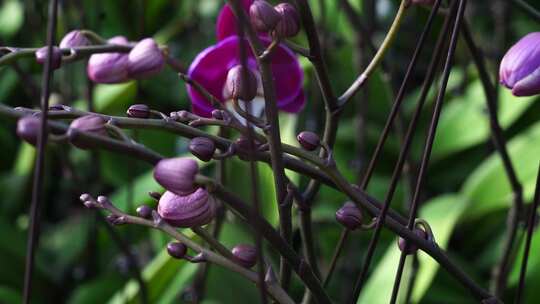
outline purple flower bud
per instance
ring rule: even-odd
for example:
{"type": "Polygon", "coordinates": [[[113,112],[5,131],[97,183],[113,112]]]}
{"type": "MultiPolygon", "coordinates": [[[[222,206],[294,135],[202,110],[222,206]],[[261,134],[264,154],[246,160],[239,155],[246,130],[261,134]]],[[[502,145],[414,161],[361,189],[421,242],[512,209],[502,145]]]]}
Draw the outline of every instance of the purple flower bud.
{"type": "Polygon", "coordinates": [[[275,9],[280,15],[280,20],[276,26],[274,31],[277,36],[283,38],[288,38],[297,35],[300,29],[300,17],[295,7],[288,3],[281,3],[276,6],[275,9]]]}
{"type": "Polygon", "coordinates": [[[167,251],[169,255],[177,259],[181,259],[184,258],[187,252],[187,247],[185,244],[178,242],[169,242],[167,245],[167,251]]]}
{"type": "Polygon", "coordinates": [[[214,119],[221,120],[223,120],[224,119],[223,112],[222,110],[214,109],[213,111],[212,109],[211,115],[214,119]]]}
{"type": "Polygon", "coordinates": [[[75,131],[80,131],[87,132],[102,136],[107,136],[108,134],[105,126],[106,122],[104,118],[100,116],[91,114],[91,115],[82,116],[72,121],[68,130],[68,136],[72,144],[79,148],[84,149],[89,149],[93,147],[93,146],[80,140],[78,136],[76,136],[77,132],[75,131]]]}
{"type": "Polygon", "coordinates": [[[150,115],[150,109],[147,105],[143,104],[135,104],[130,106],[126,112],[126,113],[128,117],[137,118],[148,118],[150,115]]]}
{"type": "MultiPolygon", "coordinates": [[[[103,53],[101,54],[95,54],[91,56],[88,62],[87,71],[88,77],[93,81],[97,83],[120,83],[129,80],[128,73],[128,54],[122,53],[103,53]]],[[[127,45],[129,40],[122,36],[117,36],[108,40],[110,44],[127,45]]]]}
{"type": "Polygon", "coordinates": [[[213,218],[215,214],[215,203],[213,197],[209,195],[208,191],[204,188],[200,188],[191,194],[180,196],[168,191],[164,193],[159,202],[157,210],[158,214],[167,222],[171,225],[177,227],[186,227],[202,226],[210,222],[213,218]]]}
{"type": "Polygon", "coordinates": [[[143,78],[151,76],[160,72],[164,65],[164,60],[163,55],[154,39],[150,38],[145,38],[137,43],[130,52],[128,56],[128,76],[135,78],[143,78]]]}
{"type": "Polygon", "coordinates": [[[277,24],[280,20],[280,16],[276,10],[268,2],[261,0],[255,0],[251,5],[249,9],[249,14],[251,23],[255,29],[260,32],[268,32],[274,29],[277,24]]]}
{"type": "Polygon", "coordinates": [[[37,144],[38,134],[41,127],[41,123],[39,118],[35,116],[25,116],[18,120],[17,124],[16,133],[20,138],[29,143],[35,146],[37,144]]]}
{"type": "Polygon", "coordinates": [[[361,210],[352,202],[346,202],[341,208],[337,210],[336,215],[336,220],[341,224],[351,231],[355,230],[361,226],[363,217],[361,210]]]}
{"type": "Polygon", "coordinates": [[[91,43],[87,37],[79,30],[73,30],[65,35],[62,39],[59,45],[60,48],[70,48],[90,45],[91,43]]]}
{"type": "Polygon", "coordinates": [[[253,71],[240,65],[237,65],[229,70],[228,72],[224,90],[224,99],[237,99],[245,101],[251,101],[256,97],[257,93],[258,82],[257,77],[253,71]],[[245,82],[243,81],[245,76],[245,82]]]}
{"type": "Polygon", "coordinates": [[[190,152],[195,156],[201,160],[206,162],[212,159],[213,156],[216,149],[214,142],[212,140],[205,137],[195,137],[190,141],[189,148],[190,152]]]}
{"type": "Polygon", "coordinates": [[[499,73],[500,83],[506,87],[512,90],[512,94],[516,96],[530,96],[540,94],[540,46],[540,32],[535,32],[527,35],[517,42],[506,54],[501,61],[499,73]]]}
{"type": "Polygon", "coordinates": [[[239,244],[232,249],[232,253],[237,263],[247,268],[251,268],[252,267],[256,264],[257,258],[256,252],[256,248],[253,246],[245,244],[239,244]]]}
{"type": "Polygon", "coordinates": [[[147,205],[142,205],[138,207],[137,207],[136,211],[139,216],[143,218],[147,219],[151,218],[152,210],[152,208],[147,205]]]}
{"type": "MultiPolygon", "coordinates": [[[[57,69],[61,66],[62,60],[62,53],[59,47],[53,46],[52,49],[52,55],[51,68],[53,69],[57,69]]],[[[35,52],[36,61],[40,64],[45,64],[47,60],[48,46],[46,46],[39,49],[35,52]]]]}
{"type": "Polygon", "coordinates": [[[320,139],[318,135],[312,132],[308,131],[303,131],[297,135],[297,139],[301,146],[305,149],[309,151],[312,151],[316,149],[320,146],[320,139]]]}
{"type": "Polygon", "coordinates": [[[167,190],[179,195],[186,195],[192,193],[196,190],[194,183],[196,174],[198,173],[199,168],[197,162],[191,158],[181,157],[165,159],[158,162],[154,168],[154,179],[167,190]]]}
{"type": "MultiPolygon", "coordinates": [[[[412,243],[408,242],[404,239],[400,237],[398,241],[398,246],[400,250],[400,251],[404,251],[406,249],[405,253],[408,255],[413,254],[418,250],[418,247],[412,243]]],[[[423,230],[419,228],[414,228],[414,233],[419,237],[425,239],[427,239],[427,233],[423,230]]]]}

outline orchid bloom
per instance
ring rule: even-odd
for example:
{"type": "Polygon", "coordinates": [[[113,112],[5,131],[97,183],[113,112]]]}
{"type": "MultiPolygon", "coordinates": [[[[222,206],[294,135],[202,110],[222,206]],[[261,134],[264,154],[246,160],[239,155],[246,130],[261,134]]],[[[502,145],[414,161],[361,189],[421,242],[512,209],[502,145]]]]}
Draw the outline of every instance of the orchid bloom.
{"type": "Polygon", "coordinates": [[[535,32],[527,35],[517,42],[506,54],[502,60],[499,73],[501,84],[512,90],[512,94],[516,96],[530,96],[540,94],[540,32],[535,32]]]}
{"type": "MultiPolygon", "coordinates": [[[[247,42],[241,43],[240,38],[236,35],[236,18],[229,6],[225,5],[219,15],[216,30],[218,43],[202,51],[194,60],[188,70],[188,76],[202,85],[205,89],[228,107],[232,109],[232,102],[224,97],[225,86],[229,70],[234,68],[241,64],[240,51],[241,44],[246,48],[247,60],[247,67],[255,73],[258,79],[257,96],[252,102],[252,115],[260,115],[264,109],[264,101],[259,73],[255,58],[247,42]]],[[[305,103],[305,97],[302,86],[303,82],[303,73],[296,55],[284,45],[280,44],[273,52],[270,58],[272,73],[276,85],[277,105],[279,109],[286,112],[297,113],[302,109],[305,103]]],[[[214,108],[209,101],[188,84],[187,89],[192,102],[192,110],[195,114],[205,117],[210,117],[214,108]]],[[[254,0],[243,0],[242,4],[247,13],[254,0]]],[[[261,42],[266,46],[270,45],[271,41],[266,35],[260,35],[261,42]]]]}

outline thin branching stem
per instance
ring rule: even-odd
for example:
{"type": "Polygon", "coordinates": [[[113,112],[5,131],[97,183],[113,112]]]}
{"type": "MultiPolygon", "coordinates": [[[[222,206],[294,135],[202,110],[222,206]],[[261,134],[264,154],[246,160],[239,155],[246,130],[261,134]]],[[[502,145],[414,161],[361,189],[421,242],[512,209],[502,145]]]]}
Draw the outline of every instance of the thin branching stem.
{"type": "Polygon", "coordinates": [[[43,199],[43,190],[45,151],[47,140],[47,119],[51,82],[53,74],[53,68],[52,64],[53,60],[52,54],[53,46],[55,43],[55,37],[58,7],[57,0],[50,0],[49,5],[47,35],[47,56],[42,76],[40,128],[37,143],[37,154],[34,169],[34,173],[32,189],[32,196],[30,208],[30,217],[25,264],[23,295],[23,303],[27,304],[31,302],[32,284],[32,278],[33,274],[36,249],[38,243],[40,230],[40,212],[43,199]]]}
{"type": "Polygon", "coordinates": [[[519,281],[518,288],[516,292],[515,304],[521,304],[524,291],[525,287],[525,279],[526,273],[529,254],[532,241],[532,237],[534,232],[537,215],[538,206],[540,203],[540,163],[539,166],[536,181],[536,185],[534,199],[532,206],[529,212],[529,216],[527,222],[527,228],[525,244],[523,255],[522,262],[520,269],[519,281]]]}

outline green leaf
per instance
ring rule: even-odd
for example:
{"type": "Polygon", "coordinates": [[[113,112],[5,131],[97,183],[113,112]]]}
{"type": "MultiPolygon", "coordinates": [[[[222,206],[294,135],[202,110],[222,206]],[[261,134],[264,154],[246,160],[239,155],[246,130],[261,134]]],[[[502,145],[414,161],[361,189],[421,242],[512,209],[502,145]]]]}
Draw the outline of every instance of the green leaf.
{"type": "Polygon", "coordinates": [[[116,290],[122,286],[123,278],[116,274],[117,275],[112,275],[100,276],[92,280],[77,286],[77,287],[73,292],[68,301],[68,303],[73,304],[84,304],[101,303],[105,303],[112,293],[113,295],[116,290]]]}
{"type": "MultiPolygon", "coordinates": [[[[526,278],[526,282],[536,282],[530,278],[536,277],[540,277],[540,254],[538,254],[540,251],[540,234],[537,230],[533,235],[531,242],[531,244],[527,266],[526,278]]],[[[509,278],[509,286],[514,286],[518,284],[519,280],[520,269],[522,262],[524,252],[525,242],[525,237],[520,244],[519,248],[512,271],[509,278]]]]}
{"type": "MultiPolygon", "coordinates": [[[[439,247],[446,248],[458,219],[466,208],[466,201],[458,195],[452,194],[437,197],[427,202],[420,212],[420,218],[424,219],[430,224],[439,247]]],[[[388,303],[390,298],[398,264],[399,262],[400,253],[395,240],[390,246],[381,260],[374,269],[371,276],[367,282],[363,292],[357,303],[388,303]]],[[[413,302],[418,303],[429,288],[434,278],[439,266],[433,259],[423,252],[419,251],[418,255],[420,264],[412,296],[413,302]]],[[[410,271],[410,263],[412,260],[408,258],[402,278],[402,284],[400,290],[406,290],[408,282],[408,271],[410,271]]],[[[400,296],[405,295],[401,291],[400,296]]]]}
{"type": "MultiPolygon", "coordinates": [[[[490,135],[489,118],[487,114],[486,101],[485,95],[480,81],[476,80],[469,85],[464,95],[451,99],[445,107],[441,115],[433,149],[433,157],[439,159],[486,141],[490,135]]],[[[503,129],[506,128],[512,124],[532,103],[536,98],[532,97],[519,98],[514,96],[507,90],[499,90],[499,121],[503,129]]]]}
{"type": "Polygon", "coordinates": [[[8,1],[4,1],[0,8],[0,35],[4,38],[9,38],[18,32],[20,28],[24,21],[24,8],[21,2],[14,0],[10,0],[8,1]]]}
{"type": "MultiPolygon", "coordinates": [[[[470,206],[467,213],[464,215],[467,220],[478,217],[490,212],[494,212],[509,207],[512,201],[512,191],[506,174],[500,158],[496,151],[491,156],[482,163],[466,180],[461,191],[464,196],[470,201],[470,206]]],[[[507,146],[510,157],[518,178],[523,185],[524,201],[530,201],[533,195],[537,165],[539,161],[540,149],[540,123],[537,123],[510,141],[507,146]]]]}
{"type": "MultiPolygon", "coordinates": [[[[97,84],[94,89],[94,104],[96,112],[111,114],[124,114],[129,105],[133,104],[135,100],[137,89],[137,81],[129,81],[131,82],[116,84],[97,84]]],[[[82,109],[86,109],[86,101],[79,100],[73,105],[77,108],[82,109]]]]}
{"type": "Polygon", "coordinates": [[[0,286],[0,303],[10,304],[21,303],[22,303],[21,293],[20,292],[6,286],[0,286]]]}

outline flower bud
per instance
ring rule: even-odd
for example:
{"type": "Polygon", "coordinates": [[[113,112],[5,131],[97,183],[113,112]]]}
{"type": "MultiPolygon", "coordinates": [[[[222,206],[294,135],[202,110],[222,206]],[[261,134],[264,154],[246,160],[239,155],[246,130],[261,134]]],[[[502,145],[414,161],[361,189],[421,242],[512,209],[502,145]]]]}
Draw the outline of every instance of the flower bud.
{"type": "Polygon", "coordinates": [[[126,112],[126,113],[128,117],[137,118],[148,118],[150,115],[150,109],[147,105],[143,104],[135,104],[130,106],[126,112]]]}
{"type": "Polygon", "coordinates": [[[205,137],[195,137],[190,141],[189,148],[190,152],[195,156],[201,160],[206,162],[212,159],[213,156],[216,149],[214,142],[212,140],[205,137]]]}
{"type": "MultiPolygon", "coordinates": [[[[93,81],[97,83],[120,83],[129,80],[128,73],[128,54],[122,53],[103,53],[101,54],[95,54],[90,57],[88,62],[87,71],[88,77],[93,81]]],[[[127,45],[128,43],[127,39],[121,35],[107,40],[110,44],[127,45]]]]}
{"type": "MultiPolygon", "coordinates": [[[[416,253],[418,249],[418,247],[414,244],[410,242],[408,242],[404,239],[400,237],[398,241],[398,245],[399,249],[403,252],[406,249],[405,253],[408,255],[416,253]]],[[[423,239],[427,239],[427,233],[423,230],[419,228],[414,228],[414,233],[419,237],[423,239]]]]}
{"type": "Polygon", "coordinates": [[[319,147],[320,145],[320,139],[318,135],[312,132],[308,131],[303,131],[297,135],[297,139],[301,146],[305,149],[309,151],[313,151],[319,147]]]}
{"type": "MultiPolygon", "coordinates": [[[[53,46],[52,49],[52,55],[51,68],[53,69],[57,69],[61,66],[62,60],[62,53],[59,47],[53,46]]],[[[47,60],[48,46],[46,46],[39,49],[35,52],[36,61],[40,64],[45,64],[47,60]]]]}
{"type": "Polygon", "coordinates": [[[184,258],[187,252],[187,247],[185,244],[178,242],[169,242],[167,245],[167,251],[169,255],[177,259],[181,259],[184,258]]]}
{"type": "Polygon", "coordinates": [[[202,226],[209,223],[213,218],[215,214],[215,203],[213,197],[211,197],[206,189],[202,188],[198,188],[195,192],[184,196],[180,196],[168,191],[163,194],[158,204],[157,212],[166,222],[173,226],[186,228],[189,227],[202,226]]]}
{"type": "Polygon", "coordinates": [[[136,211],[139,216],[143,218],[148,219],[151,217],[152,212],[152,208],[147,205],[142,205],[138,207],[137,207],[136,211]]]}
{"type": "Polygon", "coordinates": [[[186,195],[194,192],[196,188],[194,184],[196,175],[198,172],[199,167],[196,161],[190,158],[182,157],[164,159],[158,162],[154,168],[154,179],[167,190],[179,195],[186,195]]]}
{"type": "Polygon", "coordinates": [[[73,30],[65,35],[62,39],[59,45],[60,48],[70,48],[90,45],[91,43],[87,37],[79,30],[73,30]]]}
{"type": "Polygon", "coordinates": [[[274,32],[277,37],[286,38],[292,37],[298,34],[300,27],[300,17],[295,7],[288,3],[282,3],[275,6],[275,10],[277,11],[280,16],[280,20],[277,24],[275,28],[274,32]]]}
{"type": "Polygon", "coordinates": [[[540,46],[540,32],[535,32],[527,35],[517,42],[506,54],[501,61],[499,73],[500,83],[506,87],[512,90],[512,94],[516,96],[530,96],[540,94],[540,46]]]}
{"type": "Polygon", "coordinates": [[[336,220],[341,224],[351,231],[355,230],[361,226],[363,217],[361,210],[352,202],[346,202],[341,208],[337,210],[336,215],[336,220]]]}
{"type": "Polygon", "coordinates": [[[133,78],[143,78],[151,76],[160,72],[164,65],[164,58],[162,53],[154,39],[150,38],[145,38],[137,43],[130,52],[128,56],[128,75],[133,78]]]}
{"type": "Polygon", "coordinates": [[[20,138],[29,143],[35,146],[37,144],[38,134],[41,127],[41,123],[39,118],[35,116],[26,116],[19,119],[17,123],[16,133],[20,138]]]}
{"type": "Polygon", "coordinates": [[[237,99],[245,101],[251,101],[256,97],[257,93],[258,82],[257,77],[253,71],[240,65],[237,65],[229,70],[228,72],[224,90],[224,95],[225,99],[237,99]]]}
{"type": "Polygon", "coordinates": [[[256,30],[260,32],[268,32],[274,29],[277,24],[280,20],[280,16],[276,10],[267,2],[263,0],[255,0],[251,5],[249,9],[249,14],[251,23],[256,30]]]}
{"type": "Polygon", "coordinates": [[[239,244],[232,249],[232,253],[237,263],[247,268],[251,268],[252,267],[256,264],[257,258],[256,252],[256,248],[253,246],[245,244],[239,244]]]}
{"type": "Polygon", "coordinates": [[[105,126],[106,122],[104,118],[100,116],[91,114],[91,115],[82,116],[72,121],[68,130],[68,136],[72,144],[79,148],[84,149],[88,149],[93,147],[85,142],[79,140],[76,131],[80,131],[87,132],[102,136],[108,136],[105,126]]]}

